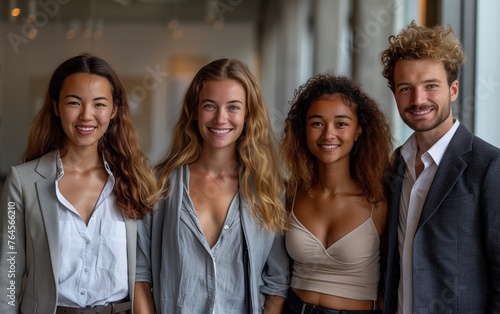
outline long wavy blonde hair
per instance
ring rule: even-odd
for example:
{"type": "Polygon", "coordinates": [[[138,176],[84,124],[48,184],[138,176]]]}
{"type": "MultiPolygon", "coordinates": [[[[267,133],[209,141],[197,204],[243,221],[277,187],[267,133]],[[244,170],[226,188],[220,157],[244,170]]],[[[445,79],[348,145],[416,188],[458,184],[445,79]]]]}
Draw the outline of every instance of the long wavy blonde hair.
{"type": "Polygon", "coordinates": [[[98,143],[98,150],[109,164],[115,178],[114,193],[116,198],[117,206],[130,218],[141,218],[147,213],[152,212],[153,206],[161,194],[161,190],[157,182],[152,165],[141,149],[136,132],[133,127],[129,112],[125,89],[117,75],[108,63],[101,58],[87,54],[81,54],[65,61],[56,68],[51,78],[42,107],[35,118],[29,131],[28,144],[23,156],[25,162],[38,158],[55,149],[63,149],[67,144],[67,138],[62,127],[60,119],[55,113],[55,105],[59,102],[60,92],[65,79],[72,74],[81,73],[86,73],[98,75],[107,79],[112,89],[113,103],[116,109],[116,116],[112,119],[106,132],[98,143]]]}
{"type": "Polygon", "coordinates": [[[223,58],[211,62],[200,69],[193,79],[185,94],[180,115],[173,130],[171,146],[168,154],[156,167],[160,182],[168,194],[170,190],[168,179],[173,170],[185,164],[193,163],[201,157],[202,151],[202,139],[195,116],[199,105],[199,95],[205,81],[235,80],[244,88],[246,96],[246,109],[245,126],[236,146],[236,153],[240,176],[240,191],[248,203],[253,216],[266,229],[270,231],[284,230],[286,223],[286,213],[281,198],[283,194],[283,179],[281,167],[278,161],[277,141],[272,130],[266,106],[261,95],[261,91],[256,79],[245,64],[239,60],[223,58]]]}

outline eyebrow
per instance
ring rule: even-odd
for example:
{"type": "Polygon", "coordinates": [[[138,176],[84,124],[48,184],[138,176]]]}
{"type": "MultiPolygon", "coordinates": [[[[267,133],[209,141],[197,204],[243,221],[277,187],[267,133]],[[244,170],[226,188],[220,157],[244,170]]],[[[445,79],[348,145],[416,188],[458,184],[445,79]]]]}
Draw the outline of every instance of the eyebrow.
{"type": "MultiPolygon", "coordinates": [[[[63,98],[75,98],[81,100],[83,99],[79,96],[71,94],[68,95],[67,95],[63,98]]],[[[100,100],[109,100],[109,99],[103,96],[99,96],[101,97],[97,97],[93,99],[93,101],[100,100]]]]}
{"type": "MultiPolygon", "coordinates": [[[[208,102],[217,103],[217,102],[211,99],[207,99],[209,98],[201,100],[201,103],[206,102],[208,102]]],[[[235,99],[236,100],[231,100],[226,103],[238,103],[243,104],[243,102],[239,100],[235,99]]]]}
{"type": "MultiPolygon", "coordinates": [[[[350,116],[346,115],[338,115],[334,116],[334,118],[347,119],[352,120],[352,118],[350,116]]],[[[316,114],[312,115],[307,118],[308,120],[316,118],[324,118],[324,116],[319,114],[316,114]]]]}

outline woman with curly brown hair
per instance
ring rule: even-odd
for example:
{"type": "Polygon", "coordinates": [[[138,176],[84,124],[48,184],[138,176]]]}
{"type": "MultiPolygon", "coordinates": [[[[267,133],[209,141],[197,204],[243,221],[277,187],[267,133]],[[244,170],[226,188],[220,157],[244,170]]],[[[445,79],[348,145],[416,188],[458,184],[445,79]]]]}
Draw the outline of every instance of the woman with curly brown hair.
{"type": "Polygon", "coordinates": [[[0,211],[2,215],[0,263],[2,269],[12,269],[11,275],[0,277],[1,290],[9,291],[9,298],[0,298],[0,313],[80,313],[90,307],[97,312],[131,313],[134,288],[137,236],[136,220],[150,212],[161,193],[152,168],[141,149],[131,121],[125,91],[117,75],[107,62],[96,56],[82,54],[66,60],[57,67],[51,78],[43,105],[31,127],[23,164],[12,167],[5,184],[0,211]]]}
{"type": "Polygon", "coordinates": [[[281,200],[283,193],[283,180],[270,121],[257,81],[246,65],[238,60],[225,58],[212,61],[197,72],[185,94],[181,114],[174,129],[170,152],[157,167],[159,179],[165,188],[166,196],[159,204],[157,212],[140,224],[140,244],[142,256],[138,261],[137,281],[143,288],[145,301],[152,285],[156,313],[256,313],[281,313],[288,286],[289,276],[288,258],[285,250],[282,233],[286,225],[286,212],[281,200]]]}
{"type": "Polygon", "coordinates": [[[377,299],[380,270],[380,238],[385,231],[387,209],[383,178],[388,167],[392,140],[388,121],[375,101],[362,91],[360,87],[348,78],[322,74],[311,78],[297,91],[285,123],[284,136],[281,143],[281,148],[289,173],[287,196],[287,205],[289,212],[289,225],[286,237],[286,247],[293,262],[292,278],[285,313],[338,313],[337,310],[356,311],[355,313],[372,313],[377,299]]]}

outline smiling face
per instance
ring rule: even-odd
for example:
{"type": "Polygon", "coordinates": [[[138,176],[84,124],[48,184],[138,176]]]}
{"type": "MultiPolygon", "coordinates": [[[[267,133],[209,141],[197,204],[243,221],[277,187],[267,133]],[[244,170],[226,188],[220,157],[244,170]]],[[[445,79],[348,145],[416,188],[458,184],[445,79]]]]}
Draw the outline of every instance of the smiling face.
{"type": "Polygon", "coordinates": [[[115,116],[116,112],[113,102],[111,87],[109,81],[105,78],[97,75],[84,73],[77,73],[69,76],[65,79],[60,92],[59,102],[55,107],[56,115],[60,117],[61,123],[67,139],[67,149],[78,149],[91,147],[97,151],[97,145],[99,140],[105,133],[111,120],[115,116]]]}
{"type": "Polygon", "coordinates": [[[355,141],[357,140],[361,133],[361,129],[358,125],[357,115],[347,106],[341,96],[337,94],[327,96],[314,100],[311,104],[306,115],[306,137],[307,145],[310,151],[317,159],[321,163],[328,164],[342,160],[346,161],[348,167],[350,153],[355,141]]]}
{"type": "Polygon", "coordinates": [[[204,149],[209,148],[228,148],[235,151],[236,143],[242,133],[244,128],[246,109],[246,95],[242,86],[236,80],[229,80],[215,81],[214,80],[205,82],[200,92],[198,108],[196,119],[198,120],[198,127],[202,137],[204,149]]]}
{"type": "Polygon", "coordinates": [[[451,105],[458,95],[458,81],[455,81],[448,85],[447,76],[443,63],[431,60],[401,60],[396,63],[394,73],[394,94],[400,116],[407,125],[417,132],[424,132],[431,131],[441,135],[451,128],[453,121],[451,110],[451,105]]]}

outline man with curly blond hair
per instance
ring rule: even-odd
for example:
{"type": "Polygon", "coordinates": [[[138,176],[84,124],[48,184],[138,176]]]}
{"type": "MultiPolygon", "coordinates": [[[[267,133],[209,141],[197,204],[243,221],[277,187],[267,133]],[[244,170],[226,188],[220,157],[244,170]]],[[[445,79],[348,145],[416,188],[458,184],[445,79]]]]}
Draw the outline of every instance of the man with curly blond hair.
{"type": "Polygon", "coordinates": [[[460,68],[465,61],[465,55],[461,44],[449,26],[422,27],[413,22],[396,35],[389,37],[389,47],[380,55],[384,68],[383,73],[394,96],[401,119],[415,131],[403,145],[395,151],[393,169],[390,175],[389,186],[392,195],[389,204],[387,271],[385,277],[385,313],[500,313],[500,150],[475,136],[452,115],[452,102],[457,99],[459,88],[458,80],[460,68]]]}

